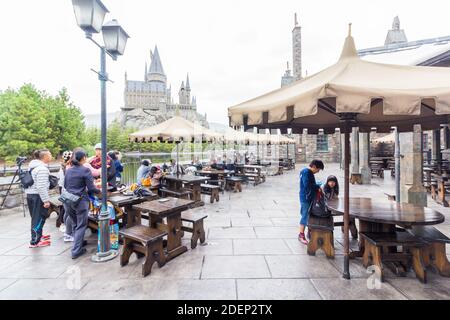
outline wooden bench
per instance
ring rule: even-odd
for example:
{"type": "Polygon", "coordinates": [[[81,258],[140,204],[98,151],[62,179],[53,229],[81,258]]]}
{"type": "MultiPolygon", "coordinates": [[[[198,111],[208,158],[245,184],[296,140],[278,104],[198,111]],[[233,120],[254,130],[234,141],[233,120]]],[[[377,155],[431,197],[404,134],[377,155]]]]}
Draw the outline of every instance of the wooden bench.
{"type": "Polygon", "coordinates": [[[427,246],[427,242],[407,232],[401,232],[397,231],[392,233],[371,233],[361,232],[360,234],[365,243],[365,248],[363,258],[363,266],[367,268],[371,265],[376,265],[379,269],[382,283],[384,280],[383,263],[399,262],[407,269],[410,267],[411,263],[417,278],[423,283],[427,282],[426,267],[423,258],[423,248],[427,246]],[[401,254],[388,249],[395,248],[401,246],[402,250],[401,254]]]}
{"type": "Polygon", "coordinates": [[[429,243],[429,245],[423,249],[423,259],[426,266],[432,266],[436,268],[441,276],[450,277],[450,263],[447,257],[446,252],[446,244],[450,244],[450,239],[445,235],[437,229],[431,226],[414,226],[412,229],[408,230],[409,233],[429,243]]]}
{"type": "Polygon", "coordinates": [[[160,190],[162,197],[169,197],[171,196],[177,198],[189,200],[192,198],[193,194],[192,190],[189,190],[185,189],[177,191],[168,189],[164,187],[160,189],[160,190]]]}
{"type": "Polygon", "coordinates": [[[231,178],[226,178],[226,190],[233,190],[233,192],[242,192],[242,185],[243,179],[239,177],[229,177],[231,178]]]}
{"type": "Polygon", "coordinates": [[[59,195],[57,196],[51,197],[49,203],[50,201],[50,207],[49,209],[50,213],[55,212],[57,213],[58,217],[56,221],[56,227],[59,228],[64,222],[64,207],[62,202],[60,201],[59,200],[59,195]]]}
{"type": "Polygon", "coordinates": [[[253,181],[254,186],[255,186],[261,183],[261,178],[259,174],[255,173],[245,173],[244,175],[249,181],[253,181]]]}
{"type": "Polygon", "coordinates": [[[183,212],[181,218],[182,222],[191,223],[193,228],[182,226],[182,231],[192,233],[191,244],[191,249],[196,249],[198,241],[199,239],[201,244],[204,244],[206,240],[206,236],[204,228],[204,222],[203,224],[204,219],[208,217],[207,215],[204,215],[187,212],[183,212]]]}
{"type": "Polygon", "coordinates": [[[218,203],[220,198],[219,196],[220,186],[208,184],[201,184],[202,194],[205,194],[210,195],[210,203],[213,204],[215,199],[218,203]]]}
{"type": "Polygon", "coordinates": [[[333,232],[334,230],[333,217],[323,218],[316,217],[311,215],[308,221],[308,229],[310,233],[310,240],[307,246],[307,251],[308,255],[315,256],[317,249],[322,249],[325,253],[327,257],[333,259],[335,255],[334,244],[334,239],[333,232]]]}
{"type": "Polygon", "coordinates": [[[146,259],[142,265],[142,276],[144,277],[148,276],[151,272],[152,267],[155,262],[157,262],[160,268],[165,265],[166,260],[163,248],[163,237],[167,236],[167,232],[141,225],[132,227],[119,232],[124,241],[122,253],[120,257],[120,264],[122,268],[129,263],[130,256],[134,253],[136,253],[140,259],[143,255],[146,259]]]}

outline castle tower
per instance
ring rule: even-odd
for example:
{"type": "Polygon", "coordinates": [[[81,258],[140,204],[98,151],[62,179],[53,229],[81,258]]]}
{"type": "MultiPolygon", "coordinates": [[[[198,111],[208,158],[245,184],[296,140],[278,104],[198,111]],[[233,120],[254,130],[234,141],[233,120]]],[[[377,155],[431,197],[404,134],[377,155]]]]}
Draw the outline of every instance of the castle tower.
{"type": "Polygon", "coordinates": [[[147,74],[147,81],[150,82],[155,89],[160,92],[165,92],[166,88],[167,78],[164,72],[159,53],[157,46],[155,46],[154,52],[151,52],[151,64],[147,74]]]}
{"type": "Polygon", "coordinates": [[[189,74],[187,74],[186,85],[186,93],[185,97],[186,101],[186,104],[190,104],[191,100],[191,90],[190,83],[189,74]]]}
{"type": "Polygon", "coordinates": [[[289,62],[287,62],[287,70],[285,72],[284,76],[282,78],[281,83],[281,87],[283,87],[289,85],[294,82],[294,78],[291,74],[291,71],[289,67],[289,62]]]}
{"type": "Polygon", "coordinates": [[[404,30],[400,29],[400,21],[398,16],[396,16],[393,21],[392,28],[392,30],[389,30],[386,38],[385,45],[388,45],[398,43],[407,42],[407,38],[405,33],[404,30]]]}
{"type": "Polygon", "coordinates": [[[295,13],[295,24],[294,28],[292,32],[293,40],[293,76],[295,81],[302,79],[302,55],[301,28],[299,25],[297,17],[297,13],[295,13]]]}
{"type": "Polygon", "coordinates": [[[180,88],[179,93],[179,104],[187,104],[186,99],[186,91],[184,81],[183,81],[180,88]]]}

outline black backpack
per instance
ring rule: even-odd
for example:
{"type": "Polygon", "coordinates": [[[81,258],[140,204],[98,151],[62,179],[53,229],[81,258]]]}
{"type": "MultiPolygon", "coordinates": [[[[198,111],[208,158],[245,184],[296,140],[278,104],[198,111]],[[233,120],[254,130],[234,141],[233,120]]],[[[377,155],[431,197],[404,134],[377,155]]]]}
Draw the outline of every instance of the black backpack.
{"type": "Polygon", "coordinates": [[[331,216],[331,212],[327,209],[325,196],[321,190],[319,189],[314,200],[311,205],[310,210],[310,214],[315,217],[322,218],[327,218],[331,216]]]}
{"type": "Polygon", "coordinates": [[[19,177],[20,183],[22,188],[27,189],[34,185],[34,181],[32,175],[33,174],[31,174],[34,168],[30,170],[21,170],[19,173],[19,177]]]}
{"type": "MultiPolygon", "coordinates": [[[[19,173],[19,178],[21,186],[23,189],[27,189],[34,185],[34,180],[32,174],[33,169],[29,170],[21,170],[19,173]]],[[[50,184],[49,189],[51,190],[55,189],[58,185],[58,184],[59,179],[55,176],[49,175],[49,180],[50,184]]]]}

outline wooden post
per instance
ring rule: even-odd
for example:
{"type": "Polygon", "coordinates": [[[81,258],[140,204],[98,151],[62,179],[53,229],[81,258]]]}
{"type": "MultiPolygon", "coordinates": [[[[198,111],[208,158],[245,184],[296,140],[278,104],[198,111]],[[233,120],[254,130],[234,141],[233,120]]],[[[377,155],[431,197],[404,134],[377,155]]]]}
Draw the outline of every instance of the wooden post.
{"type": "Polygon", "coordinates": [[[350,160],[350,139],[349,126],[347,126],[344,135],[344,267],[343,278],[350,279],[349,262],[349,192],[350,176],[349,172],[350,160]]]}

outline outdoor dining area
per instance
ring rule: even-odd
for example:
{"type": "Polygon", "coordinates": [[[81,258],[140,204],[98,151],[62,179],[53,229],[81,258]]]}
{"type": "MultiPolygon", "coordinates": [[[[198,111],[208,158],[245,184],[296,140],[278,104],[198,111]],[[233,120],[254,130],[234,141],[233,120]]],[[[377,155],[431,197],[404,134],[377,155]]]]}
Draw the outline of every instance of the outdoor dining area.
{"type": "MultiPolygon", "coordinates": [[[[383,281],[386,267],[399,276],[404,276],[412,270],[420,282],[427,283],[427,274],[430,266],[443,277],[450,277],[450,266],[445,247],[450,241],[449,237],[432,226],[442,224],[446,217],[441,213],[415,202],[413,196],[404,198],[404,193],[395,195],[395,201],[358,197],[350,197],[350,151],[350,137],[357,127],[360,133],[389,133],[393,130],[408,142],[409,149],[403,150],[404,156],[414,163],[418,161],[416,149],[422,146],[413,143],[416,136],[424,131],[440,129],[441,125],[448,125],[450,121],[450,70],[446,68],[401,66],[366,62],[358,56],[350,25],[348,34],[339,60],[332,66],[291,85],[229,108],[230,125],[238,127],[265,129],[279,129],[283,133],[291,132],[301,134],[306,129],[309,134],[316,134],[320,131],[332,134],[336,132],[343,135],[344,153],[344,189],[339,198],[328,201],[327,206],[332,214],[328,217],[311,217],[308,224],[311,234],[307,253],[313,256],[318,249],[322,249],[328,258],[334,258],[334,227],[343,225],[344,237],[344,255],[343,278],[351,279],[350,259],[362,258],[363,267],[368,268],[383,281]],[[350,230],[357,226],[359,230],[353,236],[358,238],[359,248],[351,251],[350,242],[350,230]],[[343,223],[336,221],[338,216],[343,216],[343,223]]],[[[393,159],[370,159],[373,174],[383,177],[382,171],[393,159]]],[[[430,180],[440,184],[438,191],[443,198],[447,180],[432,171],[430,180]]],[[[414,181],[423,178],[412,171],[412,165],[401,170],[402,175],[409,174],[414,181]]],[[[441,175],[446,170],[443,161],[434,164],[441,175]]],[[[396,191],[400,189],[400,172],[395,169],[396,191]]],[[[406,195],[414,194],[414,189],[410,189],[406,195]]],[[[400,161],[400,156],[396,156],[395,161],[400,161]]]]}
{"type": "MultiPolygon", "coordinates": [[[[192,167],[192,163],[181,163],[180,158],[186,150],[179,150],[187,145],[191,146],[197,142],[201,145],[206,144],[215,144],[222,145],[226,142],[243,145],[255,142],[258,148],[271,144],[283,147],[294,143],[294,140],[281,136],[275,136],[230,130],[225,134],[220,134],[195,124],[179,116],[176,116],[158,125],[130,134],[130,140],[139,143],[147,143],[160,142],[173,144],[177,156],[172,172],[163,172],[159,187],[127,186],[117,191],[107,192],[107,201],[111,207],[110,224],[117,227],[110,230],[106,247],[118,252],[121,243],[120,264],[123,268],[128,264],[133,253],[139,258],[143,258],[142,269],[142,276],[147,276],[151,273],[152,267],[156,262],[161,269],[168,262],[188,251],[187,247],[181,242],[186,233],[190,235],[192,250],[206,241],[204,220],[208,218],[208,214],[196,212],[193,209],[205,206],[204,198],[208,197],[212,205],[220,201],[220,194],[227,192],[241,193],[245,185],[251,184],[255,187],[266,181],[266,166],[258,165],[260,153],[253,163],[248,161],[241,164],[234,162],[230,164],[224,163],[204,164],[201,169],[190,172],[187,168],[192,167]]],[[[99,237],[103,236],[102,223],[103,218],[99,209],[93,205],[88,225],[92,232],[99,232],[99,237]]],[[[58,213],[63,205],[55,197],[52,201],[52,210],[58,213]]],[[[226,149],[220,151],[226,157],[226,149]]],[[[276,158],[276,169],[280,167],[276,158]]]]}

